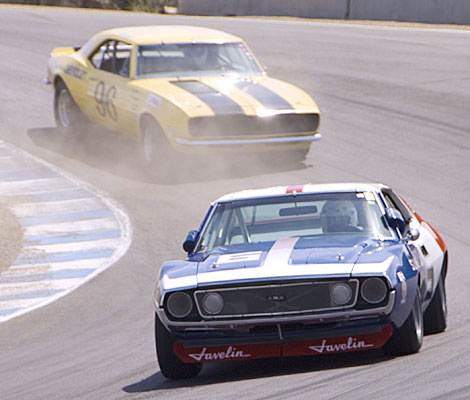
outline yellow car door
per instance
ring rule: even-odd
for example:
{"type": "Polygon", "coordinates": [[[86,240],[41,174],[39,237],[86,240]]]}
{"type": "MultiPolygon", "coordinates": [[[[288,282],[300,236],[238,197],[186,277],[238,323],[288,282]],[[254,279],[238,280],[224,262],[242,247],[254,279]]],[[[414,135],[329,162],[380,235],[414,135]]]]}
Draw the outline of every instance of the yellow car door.
{"type": "Polygon", "coordinates": [[[130,122],[129,119],[132,118],[130,105],[129,101],[132,97],[129,92],[130,73],[132,49],[132,45],[116,40],[107,40],[99,46],[96,50],[90,57],[90,61],[92,65],[88,80],[87,96],[88,100],[86,113],[97,123],[111,130],[126,133],[130,122]]]}

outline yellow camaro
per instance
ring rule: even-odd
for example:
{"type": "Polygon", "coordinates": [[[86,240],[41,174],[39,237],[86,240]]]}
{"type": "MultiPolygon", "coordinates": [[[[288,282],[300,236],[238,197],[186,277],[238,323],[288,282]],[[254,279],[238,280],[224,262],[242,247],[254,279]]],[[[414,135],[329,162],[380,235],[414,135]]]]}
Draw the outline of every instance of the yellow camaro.
{"type": "Polygon", "coordinates": [[[312,98],[302,90],[288,83],[268,77],[265,70],[240,38],[221,31],[201,27],[185,26],[139,26],[106,30],[95,35],[81,48],[63,47],[53,49],[49,61],[47,83],[53,84],[55,89],[54,108],[58,129],[67,134],[80,131],[82,122],[91,121],[108,129],[129,137],[141,144],[144,159],[150,164],[172,151],[191,153],[233,151],[267,152],[272,151],[295,153],[300,158],[304,158],[312,142],[322,137],[318,132],[319,110],[312,98]]]}

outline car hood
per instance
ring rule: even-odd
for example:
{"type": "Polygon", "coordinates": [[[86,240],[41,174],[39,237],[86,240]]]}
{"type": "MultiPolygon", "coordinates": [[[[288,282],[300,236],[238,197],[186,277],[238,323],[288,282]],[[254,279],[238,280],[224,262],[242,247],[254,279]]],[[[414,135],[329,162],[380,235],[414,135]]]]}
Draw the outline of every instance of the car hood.
{"type": "Polygon", "coordinates": [[[141,79],[134,80],[132,84],[148,91],[152,94],[169,101],[187,113],[188,117],[239,114],[266,116],[274,115],[278,113],[288,113],[292,112],[299,113],[318,113],[318,108],[310,96],[300,89],[288,83],[268,77],[264,76],[226,76],[194,77],[181,79],[175,78],[141,79]]]}
{"type": "Polygon", "coordinates": [[[377,265],[382,263],[390,257],[390,253],[383,251],[383,246],[380,241],[360,236],[338,236],[334,238],[300,238],[296,237],[283,239],[271,243],[235,245],[227,249],[220,248],[209,254],[205,260],[198,263],[197,272],[197,278],[198,286],[239,282],[278,280],[286,279],[351,277],[357,264],[377,265]]]}

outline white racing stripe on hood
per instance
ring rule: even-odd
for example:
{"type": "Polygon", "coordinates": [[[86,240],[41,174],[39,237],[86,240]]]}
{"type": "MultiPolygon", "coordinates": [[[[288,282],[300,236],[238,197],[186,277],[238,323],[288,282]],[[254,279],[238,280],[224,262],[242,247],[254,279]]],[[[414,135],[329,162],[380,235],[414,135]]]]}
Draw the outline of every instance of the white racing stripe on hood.
{"type": "Polygon", "coordinates": [[[293,237],[291,238],[286,238],[276,241],[268,253],[265,259],[263,267],[270,269],[271,273],[275,273],[277,271],[285,273],[285,269],[288,264],[295,245],[299,237],[293,237]]]}
{"type": "MultiPolygon", "coordinates": [[[[290,278],[309,276],[322,277],[350,276],[354,264],[339,263],[337,264],[298,264],[294,265],[290,264],[290,258],[298,237],[286,238],[276,241],[268,253],[262,265],[258,267],[242,268],[205,272],[198,273],[198,284],[203,285],[222,283],[233,281],[248,281],[283,277],[290,278]]],[[[245,254],[254,254],[251,252],[245,254]]],[[[244,253],[238,253],[239,256],[244,253]]]]}

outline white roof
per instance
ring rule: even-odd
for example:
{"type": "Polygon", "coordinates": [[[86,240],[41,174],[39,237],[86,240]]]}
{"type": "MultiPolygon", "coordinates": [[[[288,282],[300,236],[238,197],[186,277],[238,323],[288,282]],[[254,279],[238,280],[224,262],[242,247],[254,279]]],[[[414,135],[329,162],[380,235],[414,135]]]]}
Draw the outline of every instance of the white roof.
{"type": "Polygon", "coordinates": [[[214,202],[224,202],[238,200],[250,199],[266,197],[284,196],[290,194],[326,193],[339,192],[365,192],[369,191],[376,192],[387,186],[379,183],[341,183],[319,184],[312,184],[284,186],[280,186],[258,189],[250,189],[223,195],[214,202]]]}

